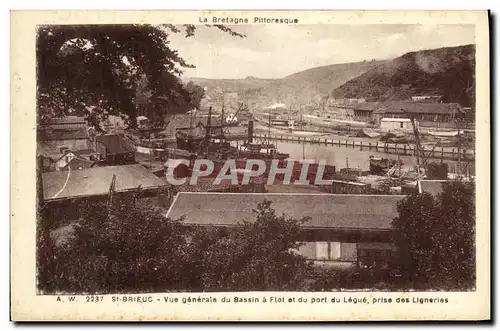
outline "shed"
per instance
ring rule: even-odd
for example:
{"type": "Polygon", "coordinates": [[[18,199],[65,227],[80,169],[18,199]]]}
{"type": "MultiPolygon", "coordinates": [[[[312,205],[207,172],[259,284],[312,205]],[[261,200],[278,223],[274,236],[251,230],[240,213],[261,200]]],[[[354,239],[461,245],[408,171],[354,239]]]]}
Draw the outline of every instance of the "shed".
{"type": "Polygon", "coordinates": [[[410,119],[406,118],[382,118],[380,122],[380,127],[381,131],[385,132],[400,131],[410,131],[413,129],[412,124],[410,119]]]}

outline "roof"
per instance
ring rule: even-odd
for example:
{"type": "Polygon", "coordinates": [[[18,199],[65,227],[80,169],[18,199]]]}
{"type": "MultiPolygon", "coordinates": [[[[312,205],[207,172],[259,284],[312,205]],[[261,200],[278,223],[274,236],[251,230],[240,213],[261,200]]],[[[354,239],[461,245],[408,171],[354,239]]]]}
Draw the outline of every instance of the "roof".
{"type": "Polygon", "coordinates": [[[426,192],[436,196],[437,195],[441,193],[443,191],[442,186],[445,183],[449,181],[447,180],[422,180],[420,181],[422,192],[426,192]]]}
{"type": "Polygon", "coordinates": [[[317,187],[318,186],[308,184],[296,185],[274,184],[272,185],[266,185],[266,188],[267,192],[272,193],[307,193],[324,194],[328,194],[323,192],[317,187]]]}
{"type": "Polygon", "coordinates": [[[107,134],[101,135],[96,137],[96,141],[103,144],[106,148],[108,154],[119,154],[133,152],[135,151],[134,147],[125,140],[121,135],[115,134],[107,134]]]}
{"type": "Polygon", "coordinates": [[[72,160],[61,168],[66,169],[68,168],[68,165],[72,169],[81,168],[79,167],[89,168],[97,164],[97,162],[77,157],[70,159],[72,160]]]}
{"type": "Polygon", "coordinates": [[[87,132],[85,126],[79,126],[72,128],[60,128],[45,130],[37,130],[37,141],[62,140],[76,140],[87,139],[87,132]]]}
{"type": "Polygon", "coordinates": [[[98,167],[79,170],[60,171],[43,173],[42,176],[43,181],[44,197],[47,200],[82,197],[108,194],[113,174],[116,174],[116,191],[118,192],[136,189],[140,184],[142,189],[160,188],[168,184],[150,172],[138,163],[133,165],[98,167]]]}
{"type": "Polygon", "coordinates": [[[84,117],[82,116],[66,116],[64,117],[52,118],[45,122],[44,125],[48,125],[49,126],[53,125],[74,124],[81,124],[85,125],[86,122],[84,117]]]}
{"type": "Polygon", "coordinates": [[[278,104],[274,104],[267,107],[264,109],[282,109],[287,108],[285,104],[281,103],[276,103],[278,104]]]}
{"type": "Polygon", "coordinates": [[[369,229],[386,230],[391,229],[391,221],[397,214],[396,204],[405,196],[360,195],[312,194],[293,194],[279,193],[273,194],[211,193],[180,192],[176,197],[166,216],[175,219],[179,219],[184,216],[184,224],[199,225],[234,226],[241,220],[255,221],[255,215],[254,211],[258,203],[266,199],[272,202],[271,207],[279,214],[286,214],[291,217],[298,218],[307,216],[312,219],[302,227],[309,228],[369,229]]]}
{"type": "Polygon", "coordinates": [[[349,107],[354,109],[354,110],[373,111],[374,111],[382,107],[382,102],[363,102],[365,103],[351,104],[350,103],[349,107]]]}
{"type": "Polygon", "coordinates": [[[42,141],[37,141],[37,155],[41,155],[54,161],[58,159],[63,155],[60,151],[53,147],[49,146],[45,143],[42,141]]]}
{"type": "Polygon", "coordinates": [[[382,117],[381,122],[411,122],[411,120],[407,118],[383,118],[382,117]]]}
{"type": "MultiPolygon", "coordinates": [[[[211,115],[213,116],[210,119],[210,126],[213,127],[222,126],[222,122],[219,117],[220,116],[215,115],[211,115]]],[[[208,116],[206,117],[195,117],[193,120],[194,125],[201,124],[204,126],[207,126],[208,122],[208,116]]]]}
{"type": "Polygon", "coordinates": [[[329,106],[329,107],[334,108],[344,108],[356,110],[373,111],[381,107],[382,103],[383,102],[372,102],[352,103],[340,102],[336,102],[336,103],[329,106]]]}
{"type": "Polygon", "coordinates": [[[406,112],[410,113],[431,114],[449,114],[456,110],[460,112],[464,113],[462,107],[457,103],[426,103],[416,102],[394,101],[385,101],[380,107],[375,110],[375,113],[399,113],[403,114],[406,112]]]}

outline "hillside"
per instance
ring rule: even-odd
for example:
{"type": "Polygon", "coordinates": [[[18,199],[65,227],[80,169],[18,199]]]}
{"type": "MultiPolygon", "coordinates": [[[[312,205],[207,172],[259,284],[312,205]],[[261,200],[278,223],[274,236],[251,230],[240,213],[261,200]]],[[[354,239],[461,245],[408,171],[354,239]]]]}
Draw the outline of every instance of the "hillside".
{"type": "Polygon", "coordinates": [[[184,78],[207,88],[206,94],[213,99],[219,99],[221,92],[237,92],[239,99],[248,102],[252,108],[264,107],[277,102],[282,102],[292,106],[296,106],[301,103],[308,104],[319,101],[322,96],[326,95],[336,88],[350,80],[382,64],[382,61],[365,61],[356,63],[338,64],[314,68],[299,72],[280,79],[263,79],[252,77],[248,77],[244,79],[216,79],[194,78],[184,78]]]}
{"type": "Polygon", "coordinates": [[[474,102],[473,87],[475,67],[475,45],[465,45],[465,46],[451,47],[420,51],[407,53],[402,56],[386,62],[345,83],[332,91],[335,98],[365,98],[370,101],[403,100],[411,99],[413,95],[443,95],[443,102],[457,102],[464,106],[471,106],[474,102]]]}

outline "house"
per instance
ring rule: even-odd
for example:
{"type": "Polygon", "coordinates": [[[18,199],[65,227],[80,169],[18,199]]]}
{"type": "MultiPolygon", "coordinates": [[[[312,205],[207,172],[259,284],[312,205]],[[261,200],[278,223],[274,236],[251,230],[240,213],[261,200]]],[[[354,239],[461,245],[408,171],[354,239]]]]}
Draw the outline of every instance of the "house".
{"type": "Polygon", "coordinates": [[[381,103],[379,102],[363,102],[361,103],[350,104],[352,103],[345,104],[338,104],[333,107],[329,107],[330,111],[334,111],[338,113],[342,117],[353,119],[357,121],[366,122],[371,122],[373,119],[372,115],[374,111],[380,107],[381,103]]]}
{"type": "Polygon", "coordinates": [[[120,194],[134,191],[139,187],[144,192],[152,192],[156,191],[160,188],[167,186],[167,183],[150,172],[142,166],[138,164],[133,165],[97,167],[67,172],[48,172],[42,174],[44,201],[49,202],[67,199],[77,199],[96,196],[108,196],[111,181],[114,174],[116,176],[115,193],[120,194]]]}
{"type": "Polygon", "coordinates": [[[43,198],[47,213],[47,220],[54,223],[54,226],[63,225],[72,222],[80,217],[79,210],[90,202],[108,201],[113,175],[115,178],[113,196],[117,198],[132,195],[137,197],[138,199],[168,195],[168,185],[164,180],[159,178],[138,163],[133,165],[99,167],[42,173],[40,177],[41,191],[38,191],[39,197],[43,198]]]}
{"type": "Polygon", "coordinates": [[[103,164],[108,165],[122,165],[131,164],[135,163],[135,150],[134,146],[126,140],[124,136],[117,134],[103,134],[105,135],[96,136],[96,152],[100,154],[100,158],[104,160],[103,164]]]}
{"type": "Polygon", "coordinates": [[[38,128],[40,130],[68,130],[81,128],[86,126],[86,119],[82,116],[66,116],[62,117],[58,117],[52,118],[42,123],[39,123],[38,128]]]}
{"type": "Polygon", "coordinates": [[[61,118],[54,118],[42,123],[37,126],[37,154],[45,157],[47,161],[44,165],[53,170],[56,161],[60,160],[68,149],[73,152],[91,149],[91,143],[89,134],[91,134],[87,127],[83,117],[71,116],[61,118]],[[53,166],[49,165],[49,159],[53,161],[53,166]]]}
{"type": "Polygon", "coordinates": [[[183,192],[177,194],[166,216],[172,219],[178,219],[187,227],[203,227],[210,226],[230,229],[243,220],[251,222],[255,221],[255,209],[258,203],[268,199],[272,202],[271,206],[278,215],[284,214],[297,219],[309,217],[308,221],[302,225],[302,232],[299,241],[303,244],[297,252],[317,264],[338,268],[346,268],[375,266],[383,268],[389,266],[394,250],[391,240],[391,221],[397,214],[397,203],[405,196],[314,194],[286,194],[282,193],[270,194],[199,193],[183,192]]]}
{"type": "Polygon", "coordinates": [[[412,131],[413,129],[412,123],[410,119],[406,118],[382,118],[380,122],[380,128],[382,132],[406,131],[412,131]]]}

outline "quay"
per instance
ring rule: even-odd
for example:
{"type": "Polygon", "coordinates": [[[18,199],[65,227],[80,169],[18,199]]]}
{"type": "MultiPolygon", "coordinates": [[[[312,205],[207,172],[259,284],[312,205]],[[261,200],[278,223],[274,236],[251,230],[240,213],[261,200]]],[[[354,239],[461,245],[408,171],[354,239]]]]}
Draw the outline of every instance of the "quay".
{"type": "MultiPolygon", "coordinates": [[[[391,154],[408,155],[410,156],[415,155],[415,145],[406,143],[388,143],[380,141],[366,141],[347,139],[339,139],[320,137],[304,137],[288,135],[270,135],[254,134],[253,138],[257,140],[266,141],[280,141],[313,144],[319,144],[343,147],[350,147],[354,149],[366,150],[391,154]]],[[[434,147],[423,145],[422,149],[426,156],[437,159],[448,160],[458,160],[459,156],[462,161],[475,161],[475,151],[472,149],[459,149],[455,147],[434,147]]]]}

